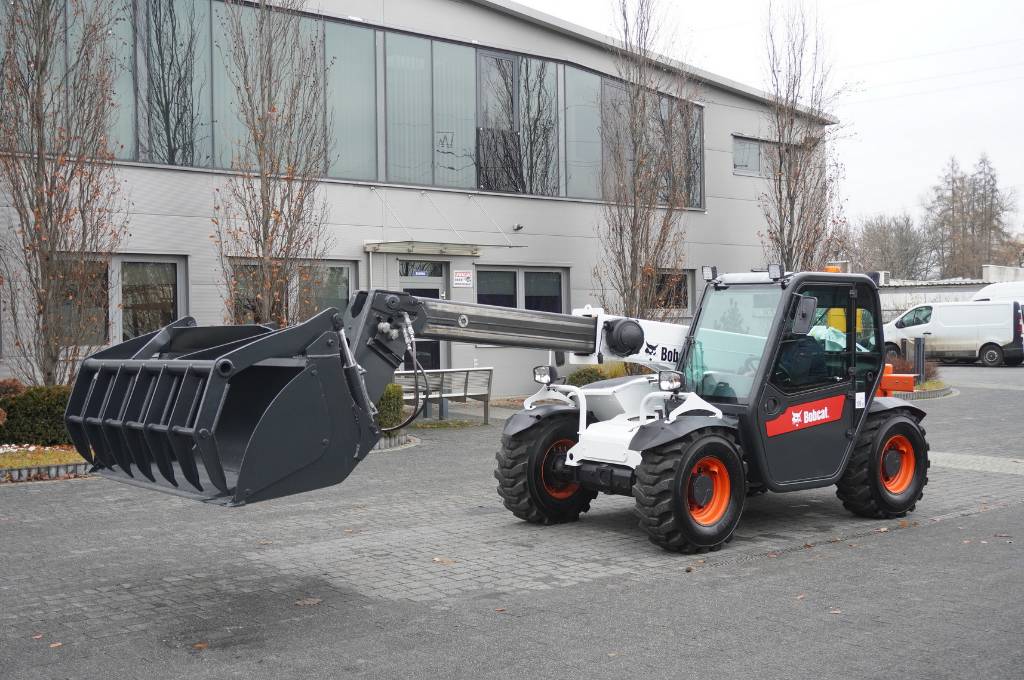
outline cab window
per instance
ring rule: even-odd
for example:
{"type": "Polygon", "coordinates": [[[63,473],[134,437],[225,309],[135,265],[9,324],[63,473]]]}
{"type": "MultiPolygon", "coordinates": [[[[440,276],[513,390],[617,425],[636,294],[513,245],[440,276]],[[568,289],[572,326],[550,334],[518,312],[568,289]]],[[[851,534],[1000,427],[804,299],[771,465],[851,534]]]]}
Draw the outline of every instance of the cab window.
{"type": "Polygon", "coordinates": [[[881,366],[881,353],[878,341],[878,322],[873,303],[876,294],[867,285],[858,284],[857,288],[856,323],[855,332],[856,344],[854,372],[857,392],[864,392],[873,384],[875,377],[881,366]]]}
{"type": "Polygon", "coordinates": [[[924,306],[912,310],[908,312],[902,317],[897,325],[902,328],[925,324],[930,322],[932,311],[932,307],[928,306],[924,306]]]}
{"type": "Polygon", "coordinates": [[[847,348],[848,333],[847,312],[850,301],[850,288],[845,286],[812,286],[799,290],[802,295],[816,298],[817,305],[812,327],[808,335],[796,335],[792,333],[793,319],[787,319],[771,376],[772,383],[784,392],[797,392],[835,384],[849,378],[850,354],[847,348]]]}

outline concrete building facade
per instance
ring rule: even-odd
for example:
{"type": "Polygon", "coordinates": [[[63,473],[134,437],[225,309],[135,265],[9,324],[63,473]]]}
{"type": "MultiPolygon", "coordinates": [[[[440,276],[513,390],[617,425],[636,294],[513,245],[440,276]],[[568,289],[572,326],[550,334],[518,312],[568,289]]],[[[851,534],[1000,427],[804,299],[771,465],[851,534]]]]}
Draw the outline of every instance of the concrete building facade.
{"type": "MultiPolygon", "coordinates": [[[[600,102],[615,83],[615,64],[607,38],[505,0],[325,0],[317,6],[330,68],[328,95],[334,110],[335,159],[322,183],[333,244],[325,264],[332,268],[320,301],[340,305],[358,287],[407,289],[422,295],[565,312],[601,299],[592,270],[603,255],[594,229],[600,220],[600,102]],[[486,185],[470,158],[487,126],[488,71],[512,64],[514,72],[544,66],[544,90],[558,103],[551,113],[557,152],[550,168],[551,184],[528,195],[486,185]]],[[[223,323],[226,314],[221,270],[211,238],[215,195],[230,173],[231,140],[239,134],[222,55],[218,0],[171,0],[195,21],[201,48],[195,96],[202,108],[203,132],[191,163],[173,166],[155,145],[148,112],[146,59],[155,41],[143,18],[148,2],[139,0],[134,18],[119,29],[129,67],[119,83],[118,167],[131,201],[130,234],[109,267],[108,338],[112,343],[142,331],[135,302],[138,286],[161,286],[163,303],[158,318],[193,316],[202,324],[223,323]]],[[[757,200],[764,188],[757,147],[766,136],[766,97],[756,90],[689,66],[701,122],[700,184],[680,223],[686,234],[686,274],[676,318],[687,320],[701,283],[694,274],[703,264],[716,264],[720,271],[744,271],[764,264],[759,234],[765,224],[757,200]]],[[[532,392],[529,367],[547,361],[545,352],[468,345],[426,347],[438,367],[495,366],[495,395],[532,392]]]]}

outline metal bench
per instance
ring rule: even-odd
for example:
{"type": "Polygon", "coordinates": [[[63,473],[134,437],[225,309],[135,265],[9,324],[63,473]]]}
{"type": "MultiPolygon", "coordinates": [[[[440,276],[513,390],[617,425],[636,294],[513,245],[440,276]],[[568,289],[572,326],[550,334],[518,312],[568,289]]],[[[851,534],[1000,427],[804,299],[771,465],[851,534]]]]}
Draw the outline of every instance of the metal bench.
{"type": "MultiPolygon", "coordinates": [[[[447,400],[466,403],[470,400],[483,402],[484,424],[489,423],[489,404],[493,374],[493,367],[477,368],[439,369],[425,371],[429,390],[424,387],[422,373],[420,377],[420,397],[425,393],[427,402],[424,414],[429,417],[427,410],[432,402],[438,403],[439,419],[443,420],[447,415],[447,400]]],[[[397,371],[394,375],[394,382],[403,387],[403,399],[408,402],[415,400],[414,371],[397,371]]]]}

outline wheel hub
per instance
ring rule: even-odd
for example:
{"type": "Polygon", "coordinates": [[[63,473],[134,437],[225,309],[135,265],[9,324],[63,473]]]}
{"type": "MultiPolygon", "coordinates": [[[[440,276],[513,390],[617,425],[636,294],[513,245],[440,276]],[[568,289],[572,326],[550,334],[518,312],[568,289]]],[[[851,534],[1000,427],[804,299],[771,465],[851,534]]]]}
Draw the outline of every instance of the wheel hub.
{"type": "Polygon", "coordinates": [[[703,508],[710,502],[714,492],[714,482],[707,474],[698,474],[692,480],[690,487],[690,500],[695,506],[703,508]]]}
{"type": "Polygon", "coordinates": [[[884,453],[882,461],[884,476],[889,479],[896,477],[900,470],[902,463],[902,456],[899,450],[891,449],[884,453]]]}

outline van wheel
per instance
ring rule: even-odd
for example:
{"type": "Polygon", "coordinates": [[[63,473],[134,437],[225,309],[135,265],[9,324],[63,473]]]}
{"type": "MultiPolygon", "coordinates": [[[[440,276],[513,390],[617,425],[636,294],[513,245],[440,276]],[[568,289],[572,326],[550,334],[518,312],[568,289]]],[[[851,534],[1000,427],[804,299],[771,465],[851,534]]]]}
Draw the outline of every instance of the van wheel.
{"type": "Polygon", "coordinates": [[[898,345],[890,343],[886,343],[885,348],[886,359],[889,360],[893,359],[897,359],[901,357],[900,349],[898,345]]]}
{"type": "Polygon", "coordinates": [[[992,367],[1002,366],[1004,363],[1004,358],[1002,348],[994,344],[989,344],[982,347],[980,354],[980,359],[985,366],[992,367]]]}

